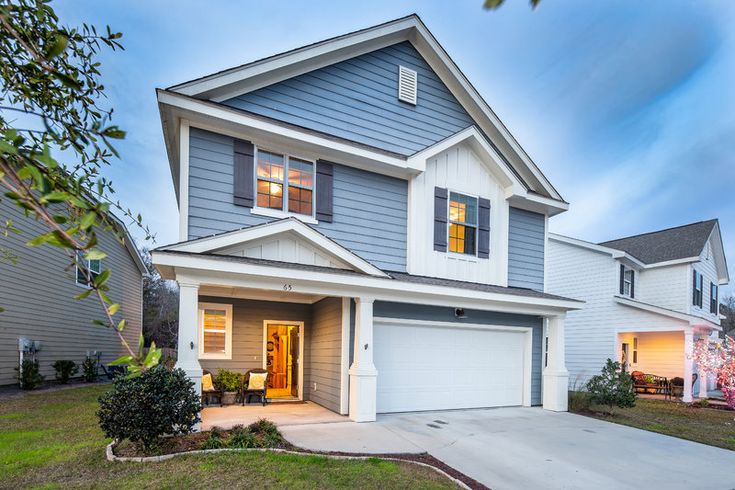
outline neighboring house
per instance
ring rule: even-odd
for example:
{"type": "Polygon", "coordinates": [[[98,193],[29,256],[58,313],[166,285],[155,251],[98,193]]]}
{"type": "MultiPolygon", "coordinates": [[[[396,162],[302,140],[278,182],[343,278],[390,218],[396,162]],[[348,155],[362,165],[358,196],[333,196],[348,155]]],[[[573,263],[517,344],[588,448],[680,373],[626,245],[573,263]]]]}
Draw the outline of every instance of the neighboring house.
{"type": "Polygon", "coordinates": [[[622,362],[628,371],[639,371],[660,376],[684,378],[684,401],[691,401],[693,392],[706,396],[707,383],[698,383],[692,388],[692,376],[696,369],[690,356],[695,341],[715,336],[720,330],[719,287],[730,282],[718,220],[711,220],[596,244],[554,234],[549,235],[548,258],[548,291],[583,300],[586,308],[569,314],[566,326],[566,352],[571,386],[581,386],[589,377],[598,373],[608,358],[622,362]]]}
{"type": "Polygon", "coordinates": [[[154,250],[151,257],[164,277],[177,280],[180,287],[178,366],[198,383],[203,370],[268,368],[270,374],[269,398],[310,400],[358,421],[375,421],[376,413],[457,408],[541,405],[552,410],[566,410],[567,390],[563,337],[565,313],[583,304],[544,293],[547,219],[569,207],[417,17],[410,16],[157,91],[159,107],[180,214],[179,243],[154,250]],[[542,375],[544,323],[549,327],[548,366],[542,375]]]}
{"type": "MultiPolygon", "coordinates": [[[[70,260],[65,250],[48,246],[29,247],[25,244],[34,237],[48,231],[44,225],[29,217],[9,199],[0,199],[0,215],[3,220],[11,219],[21,234],[10,233],[6,236],[0,235],[0,247],[15,256],[16,263],[0,262],[0,306],[6,310],[0,313],[0,385],[17,383],[18,367],[22,348],[20,342],[23,338],[41,348],[34,354],[46,379],[53,379],[55,372],[52,365],[56,360],[72,360],[78,364],[83,362],[88,352],[98,351],[103,362],[109,362],[124,354],[118,337],[113,330],[91,323],[105,318],[104,311],[94,295],[80,301],[73,298],[87,287],[81,274],[77,277],[76,267],[70,265],[70,260]]],[[[145,267],[134,244],[126,232],[123,245],[112,231],[98,231],[99,247],[109,256],[90,265],[91,271],[111,270],[109,297],[121,305],[117,317],[127,319],[124,335],[128,342],[136,347],[142,327],[142,277],[145,267]]]]}

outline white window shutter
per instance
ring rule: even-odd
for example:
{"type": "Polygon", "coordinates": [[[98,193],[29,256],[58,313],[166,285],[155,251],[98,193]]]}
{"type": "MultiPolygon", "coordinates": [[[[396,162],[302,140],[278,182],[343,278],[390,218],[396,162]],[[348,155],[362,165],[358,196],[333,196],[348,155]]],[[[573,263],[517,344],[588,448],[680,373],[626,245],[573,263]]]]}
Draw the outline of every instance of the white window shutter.
{"type": "Polygon", "coordinates": [[[416,105],[417,101],[417,85],[418,79],[417,72],[408,68],[399,65],[398,97],[401,101],[416,105]]]}

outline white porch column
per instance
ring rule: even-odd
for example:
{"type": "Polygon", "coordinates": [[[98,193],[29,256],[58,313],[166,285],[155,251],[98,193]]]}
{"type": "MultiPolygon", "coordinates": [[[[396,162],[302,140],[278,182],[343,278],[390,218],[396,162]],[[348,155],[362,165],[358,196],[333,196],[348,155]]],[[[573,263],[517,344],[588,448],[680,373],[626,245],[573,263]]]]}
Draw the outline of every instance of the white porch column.
{"type": "Polygon", "coordinates": [[[684,332],[684,373],[683,380],[684,378],[683,396],[682,401],[688,403],[693,402],[692,393],[693,365],[693,360],[692,358],[694,338],[692,330],[688,330],[684,332]]]}
{"type": "Polygon", "coordinates": [[[353,362],[349,370],[349,418],[356,422],[370,422],[376,420],[376,399],[377,371],[373,363],[373,298],[360,297],[356,299],[356,306],[353,362]]]}
{"type": "Polygon", "coordinates": [[[179,280],[179,316],[177,361],[175,367],[183,369],[189,378],[194,382],[197,393],[201,393],[201,387],[202,369],[198,359],[198,297],[199,283],[179,280]]]}
{"type": "Polygon", "coordinates": [[[549,340],[548,353],[548,363],[543,372],[543,408],[548,410],[557,411],[567,411],[568,407],[568,384],[569,375],[565,365],[565,336],[564,325],[565,315],[548,317],[548,336],[549,340]]]}

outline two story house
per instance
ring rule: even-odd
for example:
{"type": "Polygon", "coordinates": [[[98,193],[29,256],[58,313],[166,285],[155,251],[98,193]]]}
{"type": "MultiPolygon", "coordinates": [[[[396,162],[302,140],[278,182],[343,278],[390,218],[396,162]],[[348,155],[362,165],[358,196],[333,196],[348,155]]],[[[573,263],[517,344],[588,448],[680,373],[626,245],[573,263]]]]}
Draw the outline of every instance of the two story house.
{"type": "Polygon", "coordinates": [[[566,313],[583,303],[545,293],[547,221],[569,207],[416,15],[320,42],[157,91],[163,130],[180,213],[179,242],[153,251],[153,260],[163,276],[178,281],[180,288],[178,364],[198,384],[204,370],[265,368],[269,371],[268,398],[284,400],[310,400],[357,421],[375,421],[376,413],[480,407],[541,405],[550,410],[566,411],[568,378],[564,360],[564,321],[566,313]]]}
{"type": "Polygon", "coordinates": [[[568,315],[566,326],[567,363],[572,387],[578,387],[600,371],[608,358],[621,362],[628,372],[639,371],[669,378],[680,377],[684,379],[683,401],[691,402],[694,392],[705,398],[708,386],[706,373],[698,371],[691,357],[694,342],[714,336],[720,331],[719,287],[730,282],[718,220],[710,220],[595,244],[555,234],[549,234],[548,259],[549,291],[584,300],[585,308],[568,315]]]}

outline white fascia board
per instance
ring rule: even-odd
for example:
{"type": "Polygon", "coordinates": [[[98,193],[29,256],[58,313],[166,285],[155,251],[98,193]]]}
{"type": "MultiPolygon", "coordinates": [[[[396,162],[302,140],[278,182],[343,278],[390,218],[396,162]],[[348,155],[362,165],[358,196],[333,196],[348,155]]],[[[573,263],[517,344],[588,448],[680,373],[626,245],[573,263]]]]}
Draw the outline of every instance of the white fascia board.
{"type": "Polygon", "coordinates": [[[241,111],[214,103],[199,100],[186,96],[158,90],[158,102],[170,107],[175,118],[186,119],[190,126],[197,127],[240,138],[247,139],[263,146],[276,146],[280,148],[284,146],[297,152],[302,151],[327,159],[336,160],[343,164],[404,179],[419,172],[408,166],[406,159],[316,134],[308,131],[303,131],[247,114],[241,111]]]}
{"type": "Polygon", "coordinates": [[[716,267],[718,275],[718,280],[719,284],[728,284],[730,279],[727,264],[726,256],[724,252],[724,247],[718,222],[713,229],[708,239],[713,245],[716,267]]]}
{"type": "Polygon", "coordinates": [[[691,257],[671,260],[667,261],[649,264],[644,267],[647,269],[653,269],[663,267],[693,263],[699,261],[699,257],[691,257]]]}
{"type": "Polygon", "coordinates": [[[193,281],[202,284],[283,291],[285,285],[290,286],[289,290],[297,293],[344,297],[368,296],[378,300],[420,304],[427,304],[539,315],[556,315],[583,307],[584,302],[573,300],[526,297],[443,286],[408,283],[387,278],[354,274],[336,273],[275,267],[266,265],[221,260],[210,256],[186,256],[164,251],[154,251],[152,255],[154,263],[161,271],[165,271],[172,279],[193,281]]]}
{"type": "Polygon", "coordinates": [[[705,321],[707,328],[720,329],[720,327],[705,319],[697,316],[675,311],[665,308],[631,299],[617,295],[613,298],[616,303],[634,308],[672,318],[688,322],[692,326],[700,326],[705,321]]]}
{"type": "Polygon", "coordinates": [[[205,237],[189,242],[168,246],[161,250],[177,251],[191,253],[200,253],[215,252],[222,249],[259,239],[287,232],[292,232],[305,239],[309,243],[346,263],[358,271],[378,277],[389,277],[384,272],[295,218],[288,218],[210,237],[205,237]]]}
{"type": "Polygon", "coordinates": [[[582,240],[554,233],[549,233],[549,239],[555,241],[611,256],[612,258],[624,261],[636,269],[644,269],[648,267],[645,264],[631,255],[623,251],[616,249],[596,244],[582,240]]]}

